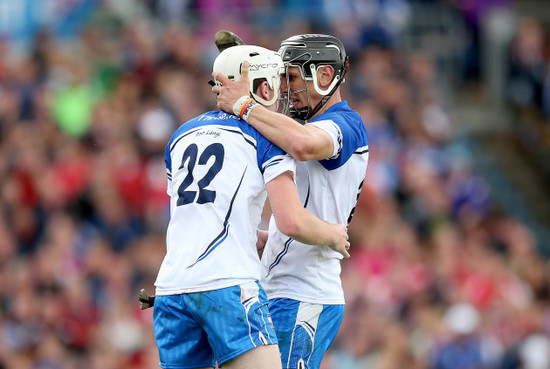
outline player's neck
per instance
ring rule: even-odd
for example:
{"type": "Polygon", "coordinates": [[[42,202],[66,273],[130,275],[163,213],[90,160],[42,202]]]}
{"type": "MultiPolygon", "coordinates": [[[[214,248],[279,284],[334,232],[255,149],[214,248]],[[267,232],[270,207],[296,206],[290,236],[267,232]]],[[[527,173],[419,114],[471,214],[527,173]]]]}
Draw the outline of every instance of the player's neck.
{"type": "Polygon", "coordinates": [[[342,101],[342,100],[339,88],[329,99],[321,109],[314,115],[309,119],[312,119],[322,114],[328,110],[329,108],[342,101]]]}

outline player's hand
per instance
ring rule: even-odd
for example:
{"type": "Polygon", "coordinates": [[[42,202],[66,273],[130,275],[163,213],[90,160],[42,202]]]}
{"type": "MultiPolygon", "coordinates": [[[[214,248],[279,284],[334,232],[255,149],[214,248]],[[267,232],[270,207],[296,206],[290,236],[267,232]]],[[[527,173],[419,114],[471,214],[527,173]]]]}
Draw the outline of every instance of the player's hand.
{"type": "Polygon", "coordinates": [[[265,246],[268,239],[268,231],[266,230],[258,230],[257,233],[257,239],[256,246],[258,251],[259,251],[263,250],[265,246]]]}
{"type": "Polygon", "coordinates": [[[217,84],[212,87],[212,91],[218,94],[217,101],[217,108],[233,115],[233,106],[240,97],[245,96],[250,96],[249,81],[248,75],[249,69],[249,64],[246,60],[241,67],[241,77],[239,81],[235,81],[231,80],[226,76],[219,72],[213,72],[212,75],[214,79],[221,83],[221,86],[217,84]]]}
{"type": "Polygon", "coordinates": [[[341,224],[335,224],[327,223],[332,227],[335,238],[334,243],[330,247],[344,256],[344,258],[350,258],[349,250],[350,246],[349,237],[347,231],[347,227],[341,224]]]}

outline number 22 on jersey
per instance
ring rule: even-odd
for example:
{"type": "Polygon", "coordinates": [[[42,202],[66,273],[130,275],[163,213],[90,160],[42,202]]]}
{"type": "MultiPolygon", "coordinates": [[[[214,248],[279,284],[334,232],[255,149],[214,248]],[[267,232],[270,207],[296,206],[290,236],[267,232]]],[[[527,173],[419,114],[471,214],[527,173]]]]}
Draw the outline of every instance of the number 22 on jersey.
{"type": "Polygon", "coordinates": [[[216,191],[210,190],[206,188],[220,171],[223,165],[225,149],[223,145],[219,143],[214,143],[206,147],[199,157],[199,150],[197,145],[193,143],[188,146],[184,152],[181,165],[178,170],[183,169],[187,162],[187,174],[178,189],[177,207],[195,202],[198,204],[202,204],[214,202],[216,198],[216,191]],[[196,165],[205,166],[211,157],[214,157],[214,160],[204,176],[197,182],[198,190],[198,196],[196,191],[186,190],[195,180],[193,173],[195,169],[196,165]]]}

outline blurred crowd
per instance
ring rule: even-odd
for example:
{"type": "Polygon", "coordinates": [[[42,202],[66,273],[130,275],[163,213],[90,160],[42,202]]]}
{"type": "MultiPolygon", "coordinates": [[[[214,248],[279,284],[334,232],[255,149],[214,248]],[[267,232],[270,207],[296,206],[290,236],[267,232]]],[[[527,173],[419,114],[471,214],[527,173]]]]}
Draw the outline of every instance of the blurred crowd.
{"type": "Polygon", "coordinates": [[[351,57],[351,68],[343,85],[343,96],[362,116],[369,134],[370,160],[364,187],[350,229],[352,259],[344,260],[342,276],[348,305],[341,330],[322,365],[323,369],[550,369],[550,266],[538,253],[532,232],[514,217],[499,211],[483,178],[473,170],[471,153],[457,138],[453,113],[441,90],[436,62],[421,51],[404,54],[395,47],[410,15],[410,0],[378,1],[243,1],[128,0],[124,1],[98,1],[79,33],[68,39],[42,29],[23,47],[15,47],[9,37],[0,38],[0,277],[0,369],[142,369],[159,367],[152,328],[152,310],[140,311],[136,297],[141,287],[153,293],[153,283],[165,251],[165,230],[169,214],[163,151],[169,138],[178,125],[205,111],[215,109],[215,99],[207,83],[217,51],[211,38],[218,29],[231,29],[247,42],[277,49],[281,40],[295,33],[328,32],[343,40],[351,57]]]}
{"type": "Polygon", "coordinates": [[[506,85],[506,100],[512,108],[515,115],[516,130],[521,138],[521,142],[525,150],[530,153],[542,168],[548,178],[550,178],[550,51],[550,38],[543,23],[537,19],[526,17],[519,21],[515,33],[508,50],[508,65],[506,85]]]}
{"type": "Polygon", "coordinates": [[[547,49],[550,38],[545,32],[542,23],[532,18],[524,18],[519,21],[509,49],[508,82],[508,101],[515,107],[522,110],[535,109],[539,111],[541,116],[550,124],[550,57],[547,49]]]}

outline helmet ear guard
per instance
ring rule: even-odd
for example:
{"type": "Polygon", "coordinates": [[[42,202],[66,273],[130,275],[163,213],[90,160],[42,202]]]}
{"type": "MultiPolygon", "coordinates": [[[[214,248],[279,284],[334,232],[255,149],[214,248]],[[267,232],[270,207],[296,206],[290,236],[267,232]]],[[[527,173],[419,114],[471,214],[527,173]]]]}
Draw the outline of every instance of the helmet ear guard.
{"type": "MultiPolygon", "coordinates": [[[[276,78],[277,77],[273,76],[271,81],[267,80],[268,84],[273,91],[274,91],[274,95],[273,96],[270,100],[266,100],[261,97],[262,96],[257,95],[252,86],[251,90],[251,94],[256,101],[265,106],[270,106],[276,102],[279,96],[280,86],[280,77],[276,78]]],[[[253,84],[253,81],[251,81],[251,84],[253,84]]]]}
{"type": "Polygon", "coordinates": [[[322,90],[318,83],[317,72],[317,70],[324,66],[321,65],[316,67],[314,64],[310,64],[311,73],[312,75],[312,79],[311,77],[316,92],[323,96],[325,96],[331,92],[340,82],[341,76],[339,75],[334,75],[331,84],[324,90],[322,90]]]}

